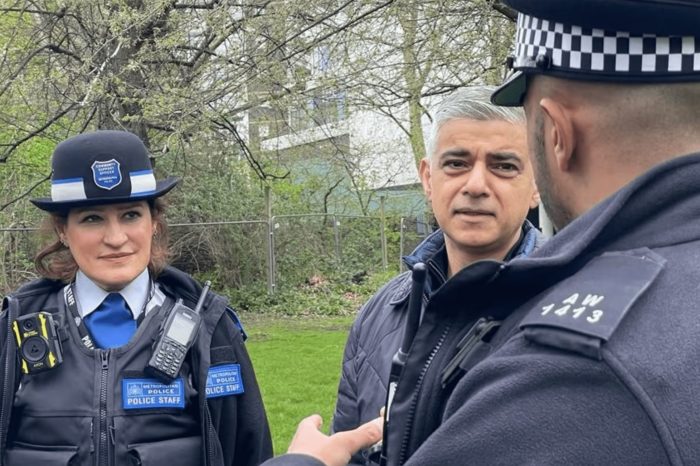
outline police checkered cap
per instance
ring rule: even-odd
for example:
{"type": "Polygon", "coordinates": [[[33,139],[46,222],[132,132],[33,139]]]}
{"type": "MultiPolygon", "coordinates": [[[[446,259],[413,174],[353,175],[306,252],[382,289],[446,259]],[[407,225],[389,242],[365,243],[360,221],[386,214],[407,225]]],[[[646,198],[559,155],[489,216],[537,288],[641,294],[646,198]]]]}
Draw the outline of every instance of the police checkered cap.
{"type": "Polygon", "coordinates": [[[588,79],[594,79],[596,75],[620,78],[624,75],[626,80],[637,77],[644,81],[653,80],[654,76],[666,78],[676,75],[680,76],[700,73],[700,40],[692,36],[662,36],[651,34],[632,34],[628,32],[587,28],[548,20],[525,14],[520,14],[518,20],[513,68],[517,69],[540,68],[551,68],[553,72],[578,74],[585,73],[588,79]]]}
{"type": "Polygon", "coordinates": [[[531,14],[520,13],[518,17],[515,48],[515,54],[509,65],[515,72],[493,93],[491,100],[495,105],[520,106],[527,87],[526,74],[543,74],[564,78],[594,81],[603,81],[635,83],[700,81],[700,35],[667,35],[595,28],[541,18],[531,14]]]}

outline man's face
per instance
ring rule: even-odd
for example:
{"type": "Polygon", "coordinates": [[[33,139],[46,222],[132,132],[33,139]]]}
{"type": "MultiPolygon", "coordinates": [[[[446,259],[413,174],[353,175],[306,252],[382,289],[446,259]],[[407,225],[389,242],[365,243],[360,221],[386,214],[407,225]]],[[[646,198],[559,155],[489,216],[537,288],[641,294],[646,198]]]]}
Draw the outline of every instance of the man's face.
{"type": "Polygon", "coordinates": [[[526,115],[529,152],[533,162],[536,182],[546,212],[556,229],[559,230],[575,219],[576,215],[567,207],[562,191],[558,186],[556,174],[550,165],[545,134],[545,116],[538,103],[540,98],[535,87],[531,82],[524,103],[524,108],[526,115]]]}
{"type": "Polygon", "coordinates": [[[434,154],[421,162],[420,172],[423,185],[437,221],[444,233],[448,255],[457,254],[470,260],[486,258],[502,259],[519,238],[520,230],[529,209],[537,206],[538,196],[526,150],[526,134],[524,126],[502,121],[480,121],[468,119],[455,119],[445,123],[439,130],[434,154]]]}

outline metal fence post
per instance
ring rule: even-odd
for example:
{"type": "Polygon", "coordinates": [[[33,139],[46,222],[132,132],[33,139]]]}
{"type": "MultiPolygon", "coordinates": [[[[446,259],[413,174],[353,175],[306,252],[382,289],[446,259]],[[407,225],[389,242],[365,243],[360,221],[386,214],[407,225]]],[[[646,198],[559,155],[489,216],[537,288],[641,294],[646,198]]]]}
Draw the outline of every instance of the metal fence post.
{"type": "Polygon", "coordinates": [[[273,224],[274,220],[272,218],[268,220],[267,225],[268,233],[267,237],[268,261],[268,293],[273,295],[275,291],[274,256],[274,229],[273,224]]]}
{"type": "Polygon", "coordinates": [[[340,244],[339,227],[339,223],[337,220],[335,215],[332,215],[332,219],[334,232],[335,252],[336,260],[339,267],[342,262],[340,244]]]}
{"type": "Polygon", "coordinates": [[[405,218],[401,216],[400,221],[400,233],[399,256],[399,271],[403,271],[403,262],[401,259],[404,255],[404,236],[405,222],[405,218]]]}
{"type": "Polygon", "coordinates": [[[380,235],[382,258],[382,264],[383,270],[387,270],[388,266],[388,259],[387,242],[385,229],[386,227],[385,208],[385,204],[386,196],[382,195],[380,198],[380,235]]]}

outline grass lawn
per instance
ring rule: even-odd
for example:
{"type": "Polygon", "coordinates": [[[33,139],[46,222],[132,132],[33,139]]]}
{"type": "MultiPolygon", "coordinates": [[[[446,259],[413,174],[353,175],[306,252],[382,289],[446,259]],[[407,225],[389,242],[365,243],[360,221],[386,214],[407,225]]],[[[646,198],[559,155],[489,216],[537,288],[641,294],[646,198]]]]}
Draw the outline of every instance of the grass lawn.
{"type": "Polygon", "coordinates": [[[240,316],[249,336],[247,347],[253,361],[271,426],[275,455],[285,452],[300,419],[316,412],[324,418],[324,431],[329,427],[334,407],[345,341],[354,316],[332,317],[287,317],[244,314],[240,316]]]}

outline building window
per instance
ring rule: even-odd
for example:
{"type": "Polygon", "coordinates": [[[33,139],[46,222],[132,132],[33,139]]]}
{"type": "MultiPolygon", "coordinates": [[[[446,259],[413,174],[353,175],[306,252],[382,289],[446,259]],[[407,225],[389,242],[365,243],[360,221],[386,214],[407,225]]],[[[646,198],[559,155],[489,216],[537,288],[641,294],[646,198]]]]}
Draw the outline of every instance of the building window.
{"type": "Polygon", "coordinates": [[[290,127],[294,130],[298,131],[346,120],[347,118],[346,91],[327,91],[308,99],[305,108],[292,107],[289,112],[290,118],[290,127]]]}
{"type": "Polygon", "coordinates": [[[315,72],[319,73],[323,73],[331,69],[331,56],[330,49],[328,45],[320,45],[314,49],[313,56],[313,68],[315,72]]]}

